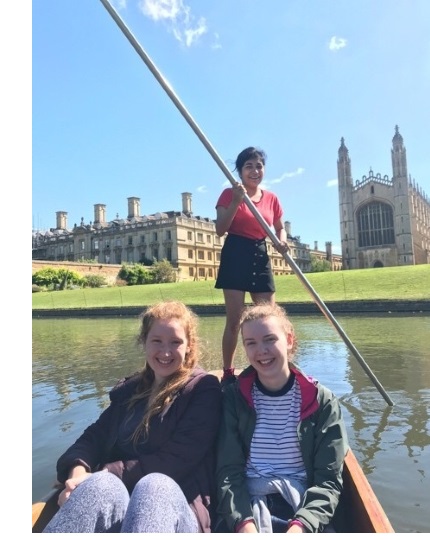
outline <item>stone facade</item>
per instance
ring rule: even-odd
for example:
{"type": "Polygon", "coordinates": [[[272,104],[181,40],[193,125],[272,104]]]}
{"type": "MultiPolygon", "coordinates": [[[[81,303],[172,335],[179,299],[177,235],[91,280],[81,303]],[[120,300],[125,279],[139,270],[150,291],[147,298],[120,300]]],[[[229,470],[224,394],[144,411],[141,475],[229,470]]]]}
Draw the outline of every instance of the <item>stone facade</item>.
{"type": "MultiPolygon", "coordinates": [[[[149,264],[154,260],[168,260],[176,268],[179,281],[190,280],[216,280],[224,238],[220,238],[215,232],[215,222],[211,219],[193,215],[191,207],[192,199],[191,193],[185,192],[182,196],[182,211],[172,211],[140,216],[140,199],[136,197],[128,197],[128,218],[106,222],[106,207],[102,204],[94,204],[94,221],[86,225],[83,220],[70,231],[67,227],[67,211],[56,212],[57,219],[56,228],[45,232],[33,232],[33,242],[32,259],[42,261],[97,261],[92,265],[117,265],[137,263],[149,264]]],[[[291,223],[285,222],[287,233],[292,249],[292,257],[303,273],[310,270],[311,254],[328,259],[332,262],[332,269],[340,269],[340,256],[332,255],[330,241],[326,245],[326,252],[310,249],[309,245],[301,242],[300,237],[291,235],[291,223]]],[[[292,270],[269,240],[268,249],[274,274],[281,275],[291,274],[292,270]]]]}
{"type": "Polygon", "coordinates": [[[405,145],[396,125],[391,149],[393,174],[391,180],[387,175],[375,174],[372,170],[359,181],[353,182],[349,154],[342,137],[338,154],[338,183],[342,260],[344,269],[350,269],[423,264],[430,264],[430,199],[408,174],[405,145]]]}

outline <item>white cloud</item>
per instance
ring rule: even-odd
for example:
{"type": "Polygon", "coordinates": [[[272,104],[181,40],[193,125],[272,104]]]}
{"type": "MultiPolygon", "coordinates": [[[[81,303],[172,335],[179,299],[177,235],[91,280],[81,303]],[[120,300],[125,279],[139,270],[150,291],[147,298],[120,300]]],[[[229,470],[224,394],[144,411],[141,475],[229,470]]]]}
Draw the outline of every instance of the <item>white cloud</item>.
{"type": "Polygon", "coordinates": [[[275,184],[280,183],[286,179],[289,178],[295,177],[303,174],[305,170],[303,167],[298,167],[295,171],[283,173],[281,176],[275,179],[269,180],[266,181],[267,184],[275,184]]]}
{"type": "Polygon", "coordinates": [[[213,35],[214,39],[214,41],[211,46],[211,48],[214,50],[219,49],[223,48],[222,47],[219,41],[219,34],[215,32],[213,35]]]}
{"type": "Polygon", "coordinates": [[[202,186],[197,187],[197,192],[202,193],[206,193],[207,191],[207,187],[206,185],[202,185],[202,186]]]}
{"type": "Polygon", "coordinates": [[[139,2],[139,6],[143,14],[156,21],[166,19],[174,20],[179,13],[182,6],[182,0],[142,0],[139,2]]]}
{"type": "Polygon", "coordinates": [[[207,28],[206,23],[204,18],[200,18],[196,27],[184,30],[185,39],[187,47],[191,46],[194,41],[197,41],[199,37],[207,32],[207,28]]]}
{"type": "Polygon", "coordinates": [[[326,185],[330,188],[338,185],[338,180],[337,178],[335,179],[328,180],[326,185]]]}
{"type": "Polygon", "coordinates": [[[165,23],[169,32],[171,32],[178,41],[184,44],[188,47],[192,46],[198,39],[208,31],[205,18],[201,17],[197,20],[191,13],[190,7],[184,4],[183,0],[139,0],[139,7],[143,14],[156,22],[161,21],[165,23]]]}
{"type": "Polygon", "coordinates": [[[347,46],[347,40],[344,38],[339,37],[335,36],[332,36],[331,38],[328,46],[330,50],[335,51],[336,51],[343,48],[347,46]]]}
{"type": "Polygon", "coordinates": [[[111,4],[119,10],[122,10],[127,8],[127,0],[113,0],[115,1],[111,1],[111,4]]]}

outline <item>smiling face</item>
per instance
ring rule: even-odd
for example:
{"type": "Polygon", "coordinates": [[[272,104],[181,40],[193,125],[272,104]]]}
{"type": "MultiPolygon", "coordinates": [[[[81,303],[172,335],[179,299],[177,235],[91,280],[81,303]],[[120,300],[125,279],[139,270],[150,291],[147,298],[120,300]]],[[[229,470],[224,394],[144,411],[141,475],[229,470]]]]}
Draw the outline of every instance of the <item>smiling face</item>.
{"type": "Polygon", "coordinates": [[[245,162],[240,172],[240,176],[243,184],[247,189],[256,190],[259,185],[263,179],[265,170],[263,161],[258,158],[250,159],[245,162]]]}
{"type": "Polygon", "coordinates": [[[178,319],[172,318],[170,319],[164,319],[154,320],[148,333],[144,344],[145,348],[147,362],[154,372],[157,384],[161,383],[180,368],[184,361],[187,353],[189,352],[188,341],[183,324],[178,319]]]}
{"type": "Polygon", "coordinates": [[[275,316],[267,316],[267,317],[250,320],[246,320],[242,326],[242,338],[246,354],[251,365],[256,369],[259,378],[261,382],[267,389],[275,391],[282,388],[286,383],[289,377],[290,373],[288,362],[288,355],[292,348],[293,344],[293,333],[287,332],[281,320],[275,316]]]}

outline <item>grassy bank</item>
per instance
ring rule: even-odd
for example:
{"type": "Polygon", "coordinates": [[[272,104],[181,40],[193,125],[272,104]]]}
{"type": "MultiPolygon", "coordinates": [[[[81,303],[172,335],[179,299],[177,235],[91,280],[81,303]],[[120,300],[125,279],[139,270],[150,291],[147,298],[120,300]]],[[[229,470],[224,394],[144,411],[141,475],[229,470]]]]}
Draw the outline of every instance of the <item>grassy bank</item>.
{"type": "MultiPolygon", "coordinates": [[[[428,300],[430,296],[430,265],[421,265],[417,266],[397,267],[306,274],[305,276],[313,288],[324,302],[356,300],[428,300]]],[[[224,304],[222,291],[214,288],[214,280],[178,283],[92,289],[81,289],[62,291],[33,293],[32,298],[32,309],[52,309],[137,306],[148,305],[161,300],[177,299],[191,305],[211,305],[224,304]]],[[[296,275],[275,277],[277,302],[313,302],[313,298],[296,275]]]]}

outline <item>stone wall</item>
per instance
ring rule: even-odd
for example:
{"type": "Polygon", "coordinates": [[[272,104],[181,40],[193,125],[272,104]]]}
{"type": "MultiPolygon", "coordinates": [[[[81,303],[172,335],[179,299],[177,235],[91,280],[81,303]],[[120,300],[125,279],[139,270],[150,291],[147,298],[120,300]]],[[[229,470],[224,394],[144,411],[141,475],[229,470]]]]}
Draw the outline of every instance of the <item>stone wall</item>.
{"type": "MultiPolygon", "coordinates": [[[[430,300],[382,301],[376,300],[374,301],[353,301],[329,302],[325,305],[331,314],[349,314],[357,316],[361,314],[393,314],[397,313],[406,314],[430,313],[430,300]]],[[[132,317],[137,316],[144,310],[146,305],[114,308],[82,308],[60,309],[37,309],[32,312],[33,318],[81,317],[132,317]]],[[[289,314],[308,315],[321,314],[321,310],[314,301],[307,302],[281,303],[289,314]]],[[[214,304],[212,305],[188,305],[198,315],[210,315],[221,316],[225,315],[225,304],[214,304]]]]}

